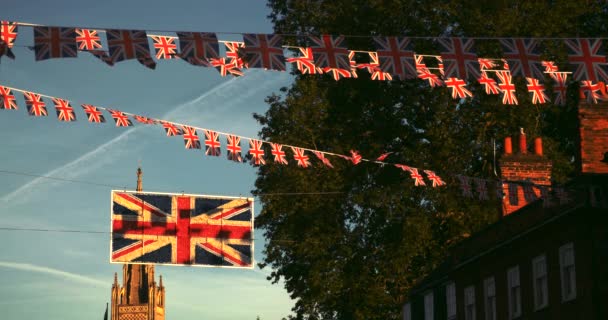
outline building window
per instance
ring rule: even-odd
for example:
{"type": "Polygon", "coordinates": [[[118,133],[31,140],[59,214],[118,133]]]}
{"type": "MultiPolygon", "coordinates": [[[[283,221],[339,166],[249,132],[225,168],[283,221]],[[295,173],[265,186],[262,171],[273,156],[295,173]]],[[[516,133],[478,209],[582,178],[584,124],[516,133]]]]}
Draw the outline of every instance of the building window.
{"type": "Polygon", "coordinates": [[[496,299],[495,282],[494,277],[484,279],[484,296],[485,320],[496,320],[496,299]]]}
{"type": "Polygon", "coordinates": [[[446,285],[446,293],[447,315],[447,320],[452,320],[456,319],[457,312],[456,305],[456,291],[455,284],[456,283],[452,282],[446,285]]]}
{"type": "Polygon", "coordinates": [[[576,284],[575,263],[574,248],[572,243],[569,243],[559,248],[560,262],[561,288],[562,296],[562,301],[568,301],[576,298],[576,284]]]}
{"type": "Polygon", "coordinates": [[[533,259],[532,263],[533,279],[534,301],[534,306],[535,310],[542,309],[548,305],[548,282],[546,262],[546,257],[544,254],[533,259]]]}
{"type": "Polygon", "coordinates": [[[411,314],[411,307],[410,303],[406,303],[403,307],[403,320],[410,320],[412,319],[411,314]]]}
{"type": "Polygon", "coordinates": [[[433,293],[432,291],[427,293],[424,296],[424,319],[427,320],[432,320],[434,319],[433,298],[433,293]]]}
{"type": "Polygon", "coordinates": [[[521,316],[521,292],[520,281],[519,266],[511,267],[507,272],[508,287],[509,315],[509,319],[513,319],[517,318],[521,316]]]}
{"type": "Polygon", "coordinates": [[[476,318],[475,296],[475,290],[474,286],[469,286],[464,289],[464,302],[465,320],[475,320],[476,318]]]}

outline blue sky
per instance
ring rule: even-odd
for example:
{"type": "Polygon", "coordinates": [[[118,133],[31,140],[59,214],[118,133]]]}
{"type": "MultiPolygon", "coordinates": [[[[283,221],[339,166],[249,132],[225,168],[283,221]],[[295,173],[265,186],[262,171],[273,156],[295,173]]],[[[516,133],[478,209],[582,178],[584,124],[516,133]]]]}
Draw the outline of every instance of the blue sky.
{"type": "MultiPolygon", "coordinates": [[[[263,98],[293,81],[288,73],[248,70],[242,78],[222,78],[214,69],[194,67],[182,61],[160,61],[155,70],[149,70],[135,61],[124,61],[110,68],[84,52],[77,59],[57,59],[35,62],[33,52],[21,46],[32,45],[32,28],[20,27],[15,49],[16,60],[2,59],[0,66],[0,84],[67,99],[76,109],[78,121],[74,123],[59,123],[54,115],[54,110],[48,99],[49,118],[28,117],[20,92],[16,94],[20,109],[16,111],[0,110],[0,170],[30,173],[93,182],[135,189],[135,169],[140,160],[144,171],[144,190],[152,191],[239,196],[249,196],[255,179],[255,171],[251,166],[235,164],[225,159],[205,157],[201,151],[185,150],[181,137],[165,137],[161,127],[136,125],[130,128],[116,128],[113,123],[93,124],[87,122],[79,105],[85,103],[250,137],[256,136],[259,126],[252,117],[253,112],[263,113],[267,108],[263,98]]],[[[113,274],[121,270],[121,265],[109,263],[109,234],[14,231],[0,230],[0,309],[5,319],[101,319],[110,291],[113,274]]],[[[220,40],[240,40],[240,35],[220,33],[271,33],[273,28],[266,18],[269,12],[263,1],[51,1],[20,0],[3,7],[0,19],[48,25],[105,28],[218,32],[220,40]]],[[[279,319],[289,313],[293,303],[281,284],[273,285],[264,278],[271,271],[158,266],[156,273],[162,275],[167,291],[167,319],[255,319],[258,315],[263,319],[279,319]]],[[[0,227],[86,230],[109,231],[110,187],[79,184],[0,172],[0,227]]],[[[256,231],[256,260],[262,260],[263,236],[256,231]]],[[[260,212],[260,204],[256,201],[256,213],[260,212]]]]}

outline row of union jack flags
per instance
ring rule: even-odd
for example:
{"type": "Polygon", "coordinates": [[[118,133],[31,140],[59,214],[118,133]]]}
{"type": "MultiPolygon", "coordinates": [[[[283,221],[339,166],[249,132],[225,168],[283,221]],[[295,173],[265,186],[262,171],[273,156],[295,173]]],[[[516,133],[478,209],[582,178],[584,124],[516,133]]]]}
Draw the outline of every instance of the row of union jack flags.
{"type": "MultiPolygon", "coordinates": [[[[365,71],[373,80],[420,79],[427,82],[431,87],[444,86],[450,89],[453,98],[460,99],[474,96],[468,87],[473,80],[482,85],[486,94],[501,95],[503,104],[518,104],[513,77],[525,78],[532,103],[541,104],[551,101],[555,104],[564,104],[568,75],[572,73],[572,80],[581,82],[581,97],[594,103],[607,97],[605,84],[608,80],[608,62],[603,50],[602,39],[580,38],[562,39],[568,51],[568,71],[560,71],[555,63],[541,59],[539,38],[497,38],[503,50],[502,58],[494,59],[478,57],[474,49],[474,38],[435,38],[440,55],[426,55],[415,52],[412,40],[407,37],[389,37],[377,36],[371,38],[376,51],[348,50],[345,36],[328,35],[308,36],[309,47],[297,48],[295,56],[285,57],[282,35],[276,34],[243,34],[243,42],[220,41],[215,33],[201,32],[175,32],[175,36],[149,35],[143,30],[106,29],[101,30],[67,27],[33,26],[35,59],[40,60],[55,58],[77,57],[78,52],[88,52],[109,65],[122,61],[133,59],[154,70],[157,60],[180,59],[197,66],[216,68],[222,76],[242,76],[244,68],[261,68],[269,70],[286,71],[286,63],[291,63],[303,74],[329,74],[337,80],[344,78],[357,78],[360,71],[365,71]],[[554,83],[552,94],[547,93],[544,83],[547,74],[554,83]],[[220,55],[219,43],[223,43],[226,54],[220,55]],[[150,39],[155,53],[150,51],[150,39]],[[105,34],[105,45],[101,34],[105,34]]],[[[19,22],[2,21],[0,33],[0,55],[14,56],[11,50],[17,38],[19,22]]]]}
{"type": "MultiPolygon", "coordinates": [[[[446,186],[445,180],[433,170],[421,169],[403,164],[386,162],[389,158],[394,157],[394,152],[386,152],[374,158],[366,159],[356,150],[350,150],[348,155],[338,154],[261,140],[177,123],[88,104],[82,104],[81,107],[88,122],[100,124],[107,122],[107,116],[111,117],[116,127],[129,127],[137,123],[144,125],[154,125],[162,127],[166,137],[183,137],[185,149],[204,150],[205,156],[220,157],[224,149],[228,160],[240,163],[249,163],[254,166],[259,166],[273,163],[277,165],[285,165],[294,164],[301,168],[324,167],[330,169],[334,168],[333,162],[338,159],[357,166],[363,162],[392,166],[408,174],[415,186],[430,186],[434,188],[446,186]]],[[[68,100],[0,85],[0,109],[11,110],[18,110],[18,102],[14,92],[22,93],[28,114],[34,117],[45,117],[49,115],[45,98],[51,100],[54,107],[58,121],[67,122],[73,122],[77,120],[76,111],[68,100]]],[[[480,200],[489,200],[488,186],[500,184],[507,186],[511,185],[522,188],[534,188],[537,197],[545,197],[549,191],[546,187],[519,181],[498,181],[476,178],[460,175],[454,175],[460,183],[463,196],[470,198],[476,197],[480,200]]],[[[496,191],[497,197],[502,200],[502,188],[496,191]]]]}

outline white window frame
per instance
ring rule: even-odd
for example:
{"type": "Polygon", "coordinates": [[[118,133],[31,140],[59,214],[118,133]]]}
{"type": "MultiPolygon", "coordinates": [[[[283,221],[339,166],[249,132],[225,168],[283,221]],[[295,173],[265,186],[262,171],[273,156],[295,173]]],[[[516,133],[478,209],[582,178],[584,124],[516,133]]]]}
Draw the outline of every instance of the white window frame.
{"type": "Polygon", "coordinates": [[[496,320],[497,316],[496,311],[496,292],[495,281],[494,277],[489,277],[484,280],[483,284],[484,298],[484,302],[485,320],[496,320]]]}
{"type": "Polygon", "coordinates": [[[539,310],[548,306],[548,284],[547,263],[546,256],[547,255],[543,254],[536,257],[532,260],[532,271],[533,277],[532,277],[534,297],[534,311],[539,310]]]}
{"type": "Polygon", "coordinates": [[[476,315],[475,294],[475,289],[474,285],[472,285],[465,288],[464,289],[464,314],[465,320],[476,320],[476,315]],[[471,313],[467,312],[469,306],[472,306],[471,313]]]}
{"type": "Polygon", "coordinates": [[[571,242],[564,245],[559,248],[559,258],[560,268],[561,290],[562,302],[570,301],[576,298],[576,282],[575,259],[575,254],[574,247],[572,242],[571,242]],[[570,293],[567,292],[567,286],[571,287],[570,293]],[[571,252],[571,257],[566,256],[571,252]],[[571,267],[571,272],[567,272],[570,267],[571,267]]]}
{"type": "Polygon", "coordinates": [[[434,320],[434,302],[433,291],[430,291],[424,294],[424,320],[434,320]]]}
{"type": "Polygon", "coordinates": [[[457,316],[456,292],[456,287],[454,282],[450,282],[445,285],[446,299],[446,310],[447,320],[455,320],[457,316]]]}
{"type": "Polygon", "coordinates": [[[519,266],[517,265],[507,270],[507,277],[508,299],[508,319],[515,319],[521,316],[522,312],[521,299],[521,288],[519,266]]]}
{"type": "Polygon", "coordinates": [[[404,305],[402,310],[403,314],[403,320],[412,320],[411,313],[411,305],[409,302],[404,305]]]}

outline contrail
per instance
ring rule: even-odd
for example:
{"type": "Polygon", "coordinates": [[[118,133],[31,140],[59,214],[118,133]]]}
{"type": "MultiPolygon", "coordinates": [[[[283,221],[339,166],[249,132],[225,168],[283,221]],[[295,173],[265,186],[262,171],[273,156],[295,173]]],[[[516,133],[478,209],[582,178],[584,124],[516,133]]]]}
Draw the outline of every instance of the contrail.
{"type": "Polygon", "coordinates": [[[81,283],[90,285],[107,287],[108,284],[104,281],[89,277],[78,274],[63,271],[56,269],[25,263],[20,263],[4,261],[0,261],[0,267],[8,268],[17,270],[34,272],[48,274],[59,277],[65,279],[70,280],[81,283]]]}

